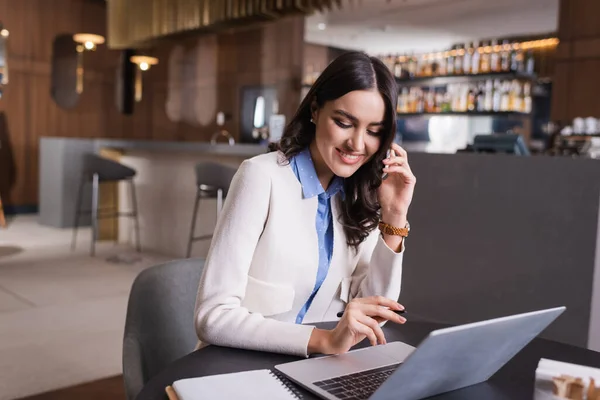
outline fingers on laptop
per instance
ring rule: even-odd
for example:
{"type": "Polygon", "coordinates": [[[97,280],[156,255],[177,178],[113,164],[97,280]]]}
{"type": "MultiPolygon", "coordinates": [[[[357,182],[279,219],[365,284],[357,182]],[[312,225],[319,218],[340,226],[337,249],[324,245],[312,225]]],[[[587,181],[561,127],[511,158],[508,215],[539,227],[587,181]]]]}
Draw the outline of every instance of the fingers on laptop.
{"type": "Polygon", "coordinates": [[[401,305],[391,300],[377,296],[375,297],[353,299],[346,308],[345,314],[349,323],[356,332],[363,334],[368,338],[372,345],[383,344],[387,343],[384,333],[379,324],[384,321],[388,320],[398,323],[405,323],[406,319],[391,310],[404,309],[401,305]]]}
{"type": "Polygon", "coordinates": [[[365,315],[362,315],[356,320],[360,323],[367,327],[366,331],[368,331],[367,337],[368,337],[372,345],[374,346],[378,344],[386,344],[387,342],[384,334],[381,328],[376,320],[372,318],[365,315]]]}

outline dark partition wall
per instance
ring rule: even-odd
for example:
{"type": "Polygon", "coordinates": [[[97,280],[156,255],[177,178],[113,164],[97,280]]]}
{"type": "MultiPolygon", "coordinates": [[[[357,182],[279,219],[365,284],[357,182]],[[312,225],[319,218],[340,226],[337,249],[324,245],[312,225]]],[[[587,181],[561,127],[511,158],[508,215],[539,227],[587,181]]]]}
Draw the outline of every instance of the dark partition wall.
{"type": "Polygon", "coordinates": [[[545,337],[581,346],[588,344],[596,251],[600,181],[600,161],[582,159],[465,154],[448,155],[426,154],[410,154],[411,166],[418,180],[414,201],[409,214],[412,229],[407,245],[401,301],[415,314],[452,323],[461,323],[565,304],[568,310],[544,333],[545,337]]]}

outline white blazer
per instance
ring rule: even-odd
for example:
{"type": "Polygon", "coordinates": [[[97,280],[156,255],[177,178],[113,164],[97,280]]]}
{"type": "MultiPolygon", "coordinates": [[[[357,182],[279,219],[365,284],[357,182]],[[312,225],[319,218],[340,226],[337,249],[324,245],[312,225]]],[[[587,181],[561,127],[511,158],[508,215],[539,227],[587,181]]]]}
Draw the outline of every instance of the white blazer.
{"type": "MultiPolygon", "coordinates": [[[[195,312],[195,326],[200,341],[198,347],[209,344],[306,356],[308,344],[314,326],[295,324],[295,318],[313,290],[317,275],[319,251],[315,222],[318,201],[317,197],[303,198],[301,185],[288,163],[280,166],[281,152],[273,152],[244,160],[234,178],[217,223],[199,286],[195,312]]],[[[340,222],[339,193],[331,199],[334,236],[333,254],[327,276],[304,317],[304,323],[337,320],[336,314],[345,308],[345,304],[352,298],[380,295],[397,300],[400,294],[403,253],[397,253],[389,249],[377,229],[361,244],[357,253],[347,245],[345,233],[340,222]]]]}

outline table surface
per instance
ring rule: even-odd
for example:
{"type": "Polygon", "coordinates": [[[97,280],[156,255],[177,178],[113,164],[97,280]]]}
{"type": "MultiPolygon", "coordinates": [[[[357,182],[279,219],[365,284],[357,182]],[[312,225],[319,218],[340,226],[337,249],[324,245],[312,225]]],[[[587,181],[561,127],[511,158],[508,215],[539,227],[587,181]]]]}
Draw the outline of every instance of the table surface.
{"type": "MultiPolygon", "coordinates": [[[[481,400],[509,400],[532,399],[533,394],[535,370],[541,357],[600,368],[600,353],[577,347],[543,339],[535,339],[486,382],[436,396],[431,399],[462,400],[476,399],[481,400]]],[[[259,369],[270,369],[278,364],[298,360],[298,357],[286,355],[214,346],[209,346],[192,353],[176,361],[148,382],[137,397],[138,400],[166,400],[165,387],[178,379],[259,369]]],[[[404,325],[386,324],[383,329],[388,342],[401,341],[416,346],[433,330],[444,327],[439,324],[422,321],[410,321],[404,325]]],[[[301,389],[305,399],[318,399],[317,397],[301,389]]],[[[335,323],[323,323],[315,325],[329,330],[335,323]]],[[[365,347],[370,344],[365,340],[355,348],[365,347]]]]}

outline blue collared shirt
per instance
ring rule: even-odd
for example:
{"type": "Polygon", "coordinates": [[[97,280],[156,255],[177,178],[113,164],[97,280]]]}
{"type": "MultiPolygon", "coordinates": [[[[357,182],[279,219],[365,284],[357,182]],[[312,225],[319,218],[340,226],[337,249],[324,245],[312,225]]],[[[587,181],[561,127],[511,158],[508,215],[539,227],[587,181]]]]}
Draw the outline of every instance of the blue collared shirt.
{"type": "Polygon", "coordinates": [[[316,294],[321,286],[327,275],[333,251],[333,229],[331,205],[331,197],[340,191],[343,196],[343,179],[336,175],[325,192],[317,176],[310,152],[308,147],[290,160],[290,165],[296,176],[300,182],[302,187],[303,197],[306,199],[318,196],[318,204],[316,216],[316,228],[318,240],[319,256],[319,262],[315,285],[313,291],[300,311],[296,319],[296,324],[301,324],[305,315],[309,308],[316,294]]]}

